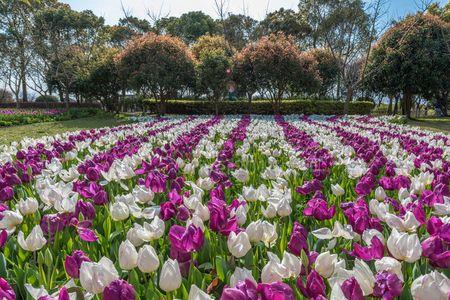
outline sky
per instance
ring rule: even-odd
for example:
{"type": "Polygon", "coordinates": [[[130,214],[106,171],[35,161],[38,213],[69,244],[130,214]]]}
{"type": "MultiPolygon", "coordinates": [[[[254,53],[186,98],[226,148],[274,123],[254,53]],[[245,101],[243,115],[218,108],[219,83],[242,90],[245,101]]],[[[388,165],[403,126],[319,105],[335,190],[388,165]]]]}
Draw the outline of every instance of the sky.
{"type": "MultiPolygon", "coordinates": [[[[200,10],[214,17],[217,17],[214,8],[214,0],[122,0],[123,5],[127,10],[131,11],[132,15],[141,18],[148,18],[146,14],[147,9],[156,13],[161,10],[163,16],[179,16],[184,13],[190,11],[196,11],[200,10]]],[[[297,9],[298,0],[229,0],[229,11],[235,13],[242,13],[244,5],[248,15],[258,20],[263,19],[267,11],[270,12],[280,8],[293,9],[297,9]]],[[[116,24],[123,15],[121,7],[121,0],[64,0],[60,2],[69,3],[74,10],[92,10],[96,15],[104,17],[107,24],[111,25],[116,24]]],[[[419,9],[417,3],[422,2],[419,0],[388,0],[388,12],[385,17],[385,21],[400,19],[407,14],[416,12],[419,9]]],[[[444,3],[448,0],[436,0],[436,2],[444,3]]]]}

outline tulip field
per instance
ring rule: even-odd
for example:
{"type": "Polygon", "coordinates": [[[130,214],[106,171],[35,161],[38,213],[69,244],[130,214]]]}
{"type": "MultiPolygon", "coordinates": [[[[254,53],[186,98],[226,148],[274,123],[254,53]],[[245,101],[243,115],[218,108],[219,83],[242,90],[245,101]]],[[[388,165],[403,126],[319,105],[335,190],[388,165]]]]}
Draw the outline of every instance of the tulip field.
{"type": "Polygon", "coordinates": [[[140,118],[138,122],[116,127],[78,131],[22,141],[0,146],[0,299],[72,300],[91,299],[119,300],[132,299],[244,300],[341,299],[389,299],[450,300],[450,135],[392,123],[388,117],[352,116],[247,116],[176,116],[140,118]]]}

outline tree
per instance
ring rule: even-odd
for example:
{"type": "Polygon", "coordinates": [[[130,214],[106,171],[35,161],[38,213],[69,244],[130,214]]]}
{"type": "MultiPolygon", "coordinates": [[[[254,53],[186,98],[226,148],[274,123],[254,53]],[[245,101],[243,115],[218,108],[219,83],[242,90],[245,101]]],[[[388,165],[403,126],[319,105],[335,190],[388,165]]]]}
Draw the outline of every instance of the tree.
{"type": "Polygon", "coordinates": [[[321,86],[319,92],[319,96],[324,97],[333,87],[339,74],[340,63],[338,59],[333,56],[330,51],[323,49],[316,48],[309,51],[316,61],[317,63],[317,67],[321,81],[321,86]]]}
{"type": "Polygon", "coordinates": [[[255,30],[258,22],[250,17],[240,14],[229,14],[227,18],[222,21],[224,36],[227,41],[231,45],[236,49],[240,50],[255,37],[255,30]]]}
{"type": "Polygon", "coordinates": [[[265,36],[274,33],[274,34],[281,33],[287,36],[292,36],[295,40],[298,43],[310,33],[311,29],[305,18],[304,18],[299,14],[290,9],[282,8],[278,10],[268,14],[265,19],[260,22],[257,29],[257,33],[259,37],[265,36]]]}
{"type": "MultiPolygon", "coordinates": [[[[66,73],[68,67],[74,63],[72,60],[73,56],[83,57],[82,63],[91,58],[92,50],[106,43],[108,36],[104,26],[104,19],[96,16],[90,11],[84,11],[80,12],[72,10],[68,4],[58,4],[41,10],[36,14],[34,30],[34,48],[42,62],[42,68],[47,77],[47,81],[52,83],[52,87],[54,87],[58,90],[61,101],[68,101],[70,96],[64,93],[71,92],[75,88],[74,83],[69,84],[72,88],[63,90],[64,85],[67,87],[67,82],[54,82],[61,78],[67,79],[65,75],[61,76],[60,70],[66,73]],[[68,62],[63,61],[67,58],[68,62]],[[53,75],[52,72],[58,72],[53,75]]],[[[76,69],[82,70],[81,66],[67,72],[70,74],[76,69]]]]}
{"type": "Polygon", "coordinates": [[[200,11],[192,11],[181,15],[180,18],[172,17],[167,18],[162,18],[156,22],[156,32],[160,34],[167,34],[181,38],[185,43],[189,45],[194,43],[199,37],[208,34],[215,34],[217,31],[217,25],[213,19],[209,16],[200,11]]]}
{"type": "Polygon", "coordinates": [[[229,82],[229,77],[227,74],[231,67],[231,60],[229,56],[225,55],[224,51],[218,50],[213,50],[209,51],[202,51],[196,68],[197,72],[197,86],[198,90],[206,94],[208,98],[214,101],[216,116],[218,113],[218,102],[221,101],[228,82],[229,82]]]}
{"type": "Polygon", "coordinates": [[[250,44],[239,53],[235,58],[236,77],[239,89],[242,84],[251,92],[254,87],[262,94],[268,94],[278,109],[280,102],[287,92],[296,93],[316,91],[320,85],[320,78],[318,72],[316,63],[313,56],[307,53],[301,52],[297,47],[292,37],[287,37],[283,34],[272,34],[269,36],[261,38],[258,42],[250,44]]]}
{"type": "Polygon", "coordinates": [[[88,97],[99,100],[108,111],[113,111],[118,112],[119,106],[119,92],[122,88],[122,83],[119,78],[118,70],[116,62],[114,58],[119,54],[120,50],[117,48],[100,48],[95,51],[89,71],[85,79],[83,79],[81,84],[83,93],[88,97]]]}
{"type": "Polygon", "coordinates": [[[448,81],[448,72],[450,65],[450,53],[445,42],[450,38],[450,31],[449,24],[444,22],[438,17],[427,14],[418,14],[413,16],[409,16],[402,21],[396,24],[385,33],[373,48],[367,67],[366,84],[370,90],[383,93],[389,95],[402,94],[402,108],[403,114],[410,118],[413,95],[420,95],[425,96],[435,94],[444,89],[448,81]]]}
{"type": "Polygon", "coordinates": [[[159,103],[160,113],[165,114],[165,104],[168,99],[177,95],[178,90],[185,88],[192,87],[195,79],[194,59],[187,46],[178,38],[149,33],[132,41],[116,58],[119,68],[119,73],[120,77],[126,79],[130,87],[145,96],[150,93],[159,103]]]}
{"type": "Polygon", "coordinates": [[[199,38],[196,43],[192,45],[191,49],[192,53],[197,60],[199,60],[203,54],[214,52],[220,52],[223,56],[228,57],[232,57],[235,51],[228,43],[223,36],[217,35],[204,35],[199,38]]]}

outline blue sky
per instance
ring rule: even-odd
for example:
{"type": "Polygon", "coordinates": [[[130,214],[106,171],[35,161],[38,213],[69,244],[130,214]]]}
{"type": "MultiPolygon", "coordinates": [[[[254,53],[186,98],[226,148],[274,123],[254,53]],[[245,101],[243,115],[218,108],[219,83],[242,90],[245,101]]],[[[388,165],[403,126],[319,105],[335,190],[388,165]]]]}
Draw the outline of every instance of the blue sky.
{"type": "MultiPolygon", "coordinates": [[[[215,17],[215,13],[213,4],[214,0],[122,0],[124,6],[132,12],[132,14],[141,18],[146,18],[146,11],[149,9],[155,12],[159,11],[163,2],[162,10],[163,15],[169,14],[174,16],[178,16],[187,11],[200,10],[215,17]]],[[[272,11],[280,8],[280,7],[296,9],[299,0],[229,0],[229,11],[236,13],[242,13],[244,4],[249,15],[257,19],[262,19],[267,11],[272,11]]],[[[122,17],[121,0],[63,0],[63,2],[70,4],[74,10],[82,10],[89,9],[99,16],[103,16],[108,24],[115,24],[122,17]]],[[[420,0],[388,0],[389,10],[385,20],[387,21],[400,18],[409,13],[413,13],[419,9],[416,3],[420,3],[420,0]]],[[[444,3],[448,0],[436,0],[435,2],[444,3]]]]}

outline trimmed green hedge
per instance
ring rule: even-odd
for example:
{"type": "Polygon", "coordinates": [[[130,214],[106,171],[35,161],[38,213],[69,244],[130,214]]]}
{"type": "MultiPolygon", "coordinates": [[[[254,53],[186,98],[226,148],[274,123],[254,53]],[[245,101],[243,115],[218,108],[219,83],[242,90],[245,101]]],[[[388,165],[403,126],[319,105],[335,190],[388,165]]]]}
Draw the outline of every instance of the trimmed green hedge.
{"type": "MultiPolygon", "coordinates": [[[[344,110],[344,102],[316,100],[285,100],[280,105],[278,113],[285,114],[305,114],[309,115],[313,114],[330,115],[342,115],[344,110]]],[[[254,114],[269,115],[277,112],[275,104],[270,101],[262,101],[258,100],[251,103],[247,101],[223,101],[218,103],[219,110],[220,114],[254,114]]],[[[214,114],[215,110],[214,103],[210,101],[188,100],[169,100],[166,104],[166,113],[171,114],[214,114]]],[[[351,102],[349,106],[349,114],[356,114],[361,115],[370,114],[375,105],[370,102],[351,102]]],[[[144,108],[150,112],[157,113],[158,111],[156,102],[153,100],[144,100],[144,108]]]]}

